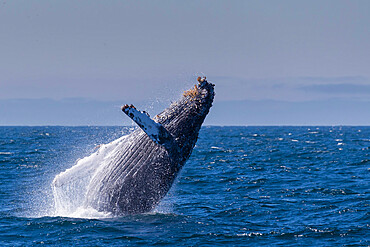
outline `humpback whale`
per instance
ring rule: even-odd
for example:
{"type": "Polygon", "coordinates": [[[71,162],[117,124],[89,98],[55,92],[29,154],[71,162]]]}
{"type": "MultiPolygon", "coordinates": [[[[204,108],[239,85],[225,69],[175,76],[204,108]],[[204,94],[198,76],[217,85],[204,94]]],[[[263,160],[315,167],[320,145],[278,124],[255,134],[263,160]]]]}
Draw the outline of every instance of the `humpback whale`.
{"type": "MultiPolygon", "coordinates": [[[[196,143],[201,126],[212,105],[214,97],[214,84],[207,81],[205,77],[198,77],[198,84],[189,90],[184,92],[182,97],[152,119],[145,111],[139,111],[132,105],[124,105],[121,110],[140,127],[126,137],[125,141],[117,142],[114,152],[104,158],[104,165],[93,171],[84,188],[84,199],[80,202],[85,207],[90,207],[101,212],[108,212],[114,215],[123,215],[144,213],[153,210],[170,189],[177,175],[189,157],[196,143]]],[[[68,170],[64,173],[56,176],[53,182],[56,189],[68,182],[65,174],[68,170]]],[[[79,170],[90,169],[86,167],[79,170]]]]}

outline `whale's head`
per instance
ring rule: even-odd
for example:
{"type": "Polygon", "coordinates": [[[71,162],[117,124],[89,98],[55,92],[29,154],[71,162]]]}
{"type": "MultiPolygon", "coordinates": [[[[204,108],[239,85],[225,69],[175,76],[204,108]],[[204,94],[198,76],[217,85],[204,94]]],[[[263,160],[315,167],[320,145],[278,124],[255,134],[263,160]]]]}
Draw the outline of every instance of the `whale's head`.
{"type": "Polygon", "coordinates": [[[155,142],[164,146],[171,154],[173,160],[179,160],[180,165],[184,164],[184,163],[190,155],[198,137],[199,131],[212,105],[214,97],[214,84],[207,81],[205,77],[204,78],[198,77],[198,83],[192,88],[184,92],[180,100],[173,103],[161,113],[151,119],[147,113],[138,111],[133,105],[126,105],[122,106],[122,111],[126,113],[130,118],[134,120],[143,131],[155,142]]]}
{"type": "Polygon", "coordinates": [[[171,134],[175,139],[181,149],[182,157],[184,161],[189,157],[198,137],[199,131],[212,105],[215,93],[214,92],[214,87],[215,85],[207,81],[206,78],[198,78],[198,83],[192,88],[184,92],[180,100],[171,104],[172,105],[157,116],[158,122],[162,124],[171,134]]]}
{"type": "Polygon", "coordinates": [[[186,120],[193,123],[193,127],[200,128],[202,124],[212,105],[215,93],[214,92],[214,84],[207,81],[205,77],[203,78],[198,77],[198,81],[199,83],[192,88],[188,90],[183,93],[183,98],[179,102],[183,104],[185,108],[190,111],[188,113],[191,119],[186,120]]]}
{"type": "Polygon", "coordinates": [[[194,109],[197,115],[204,118],[208,113],[213,101],[214,97],[214,84],[211,83],[207,81],[205,77],[204,78],[198,77],[198,85],[196,85],[192,88],[188,90],[183,93],[183,99],[185,103],[189,103],[189,107],[194,109]]]}

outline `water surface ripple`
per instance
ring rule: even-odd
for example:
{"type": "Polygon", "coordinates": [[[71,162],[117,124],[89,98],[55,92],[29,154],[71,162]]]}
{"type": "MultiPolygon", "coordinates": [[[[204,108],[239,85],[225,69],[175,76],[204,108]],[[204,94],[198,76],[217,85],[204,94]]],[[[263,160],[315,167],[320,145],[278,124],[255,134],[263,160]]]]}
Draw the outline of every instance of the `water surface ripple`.
{"type": "Polygon", "coordinates": [[[0,127],[0,246],[29,246],[43,244],[59,246],[63,245],[98,246],[126,245],[201,246],[259,246],[263,245],[302,246],[370,246],[369,190],[370,178],[370,127],[203,127],[194,151],[169,194],[154,212],[141,215],[110,218],[83,218],[53,217],[54,208],[51,187],[51,183],[55,176],[73,165],[77,159],[91,154],[99,144],[109,142],[132,131],[127,127],[0,127]]]}

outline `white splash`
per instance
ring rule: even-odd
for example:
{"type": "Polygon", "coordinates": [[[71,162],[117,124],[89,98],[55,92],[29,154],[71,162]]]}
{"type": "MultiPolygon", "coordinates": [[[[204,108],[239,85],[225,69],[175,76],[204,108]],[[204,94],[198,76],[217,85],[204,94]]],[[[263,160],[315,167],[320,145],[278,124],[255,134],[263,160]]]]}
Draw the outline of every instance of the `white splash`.
{"type": "MultiPolygon", "coordinates": [[[[88,202],[95,201],[91,199],[98,198],[96,194],[100,191],[91,189],[99,179],[102,175],[103,177],[110,171],[109,166],[114,158],[118,155],[122,155],[122,150],[126,150],[129,149],[135,137],[131,135],[126,135],[108,144],[101,145],[97,151],[82,159],[77,160],[75,165],[63,172],[62,172],[55,177],[51,185],[53,194],[54,206],[54,212],[50,215],[55,216],[78,218],[110,218],[114,216],[109,212],[101,212],[94,208],[88,202]]],[[[167,196],[164,200],[163,199],[151,213],[168,213],[172,212],[172,196],[167,196]]],[[[172,188],[168,194],[173,194],[173,190],[172,188]]],[[[143,132],[138,135],[143,135],[146,133],[143,132]]]]}
{"type": "Polygon", "coordinates": [[[55,209],[54,216],[85,218],[98,218],[111,217],[111,213],[100,212],[86,204],[87,191],[91,182],[96,174],[107,166],[112,157],[124,146],[129,144],[131,140],[128,135],[126,135],[108,144],[101,145],[97,151],[89,156],[78,160],[74,166],[59,174],[55,177],[52,183],[52,188],[53,192],[55,209]]]}

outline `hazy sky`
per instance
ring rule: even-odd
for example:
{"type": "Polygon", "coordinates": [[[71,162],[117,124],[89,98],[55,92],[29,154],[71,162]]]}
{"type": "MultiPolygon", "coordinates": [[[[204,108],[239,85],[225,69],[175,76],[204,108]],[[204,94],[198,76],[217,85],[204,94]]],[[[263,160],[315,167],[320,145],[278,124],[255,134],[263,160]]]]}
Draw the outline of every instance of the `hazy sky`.
{"type": "Polygon", "coordinates": [[[243,100],[282,100],[291,102],[343,98],[370,100],[370,1],[322,1],[214,1],[69,1],[1,0],[0,8],[0,99],[31,98],[41,98],[60,99],[73,97],[128,102],[132,100],[143,100],[149,98],[175,98],[185,89],[193,84],[197,75],[204,74],[216,84],[217,101],[243,100]]]}

